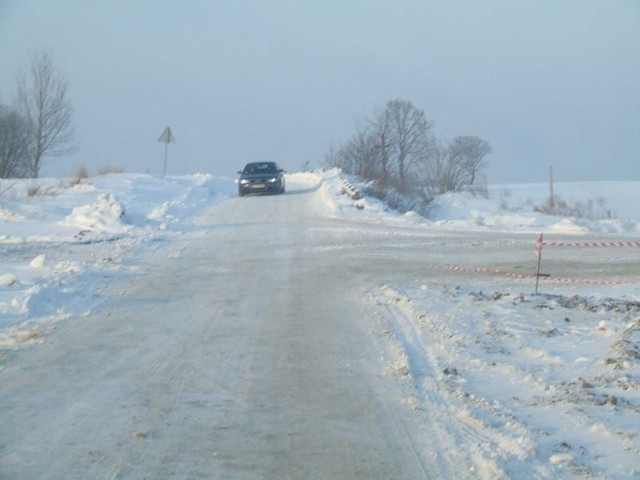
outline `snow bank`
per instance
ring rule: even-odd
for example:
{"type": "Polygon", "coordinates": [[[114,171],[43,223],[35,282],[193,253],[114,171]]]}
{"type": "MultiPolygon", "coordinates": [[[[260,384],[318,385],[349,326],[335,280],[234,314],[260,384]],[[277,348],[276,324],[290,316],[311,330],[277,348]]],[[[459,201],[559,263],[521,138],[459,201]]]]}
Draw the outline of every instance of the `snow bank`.
{"type": "Polygon", "coordinates": [[[600,196],[609,193],[609,185],[596,183],[586,184],[576,184],[573,192],[571,184],[563,184],[563,190],[569,192],[568,197],[572,205],[582,206],[586,213],[593,213],[596,219],[557,216],[540,213],[537,209],[548,201],[543,192],[543,186],[537,184],[529,186],[530,191],[519,185],[513,186],[518,195],[514,195],[503,186],[496,186],[489,189],[489,198],[479,197],[466,192],[444,194],[435,198],[429,218],[439,225],[461,229],[495,229],[528,232],[544,232],[564,234],[604,233],[619,234],[636,234],[640,232],[640,212],[634,204],[627,203],[630,197],[623,192],[632,191],[640,186],[636,181],[623,184],[617,183],[612,198],[600,196]],[[622,211],[627,217],[613,219],[608,217],[618,211],[622,211]],[[597,205],[600,201],[603,206],[600,213],[587,205],[597,205]]]}
{"type": "MultiPolygon", "coordinates": [[[[336,214],[353,219],[381,222],[396,225],[407,222],[415,225],[421,223],[427,227],[474,231],[500,230],[533,233],[579,234],[598,233],[625,235],[636,235],[640,233],[640,205],[636,200],[640,182],[608,182],[556,183],[554,193],[570,205],[582,206],[582,210],[598,218],[579,218],[541,214],[537,209],[548,201],[549,189],[548,184],[502,184],[488,186],[488,198],[466,192],[452,192],[437,196],[432,202],[428,215],[422,217],[414,212],[402,214],[393,211],[377,199],[368,197],[355,201],[341,194],[341,186],[337,171],[332,170],[324,174],[327,191],[335,198],[336,214]]],[[[350,176],[350,180],[362,191],[364,186],[350,176]]]]}
{"type": "Polygon", "coordinates": [[[0,274],[0,286],[12,286],[16,284],[17,280],[16,276],[10,273],[2,273],[4,274],[0,274]]]}
{"type": "Polygon", "coordinates": [[[127,228],[123,222],[125,212],[123,207],[116,199],[112,193],[106,193],[100,195],[93,204],[74,208],[71,214],[64,219],[63,223],[67,225],[77,227],[83,232],[102,232],[115,234],[125,232],[127,228]]]}
{"type": "Polygon", "coordinates": [[[189,219],[235,194],[235,180],[200,174],[166,178],[134,174],[110,174],[87,179],[81,183],[56,179],[20,180],[0,180],[0,292],[0,341],[0,345],[18,345],[30,336],[24,333],[38,330],[41,326],[74,315],[86,315],[101,298],[91,293],[113,272],[121,274],[132,267],[124,263],[133,249],[150,240],[169,240],[169,235],[180,235],[189,228],[189,219]],[[82,288],[91,283],[91,289],[82,288]]]}
{"type": "Polygon", "coordinates": [[[631,478],[640,473],[640,420],[637,413],[640,402],[640,321],[640,302],[552,295],[529,295],[500,291],[487,294],[469,287],[454,286],[435,278],[431,283],[415,287],[386,285],[370,294],[369,300],[381,312],[382,326],[404,350],[389,360],[393,372],[398,364],[407,365],[399,374],[409,375],[415,388],[417,406],[426,410],[441,409],[438,420],[447,426],[447,436],[477,462],[477,473],[490,468],[495,473],[486,478],[529,478],[536,470],[541,478],[631,478]],[[408,359],[403,362],[396,360],[403,355],[408,359]]]}

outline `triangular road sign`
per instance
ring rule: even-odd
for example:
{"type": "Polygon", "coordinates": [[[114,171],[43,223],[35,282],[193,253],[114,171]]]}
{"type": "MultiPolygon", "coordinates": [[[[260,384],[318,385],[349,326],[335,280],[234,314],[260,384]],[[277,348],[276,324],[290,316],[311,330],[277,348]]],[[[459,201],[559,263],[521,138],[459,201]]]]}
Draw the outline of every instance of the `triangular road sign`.
{"type": "Polygon", "coordinates": [[[166,127],[166,128],[158,140],[159,143],[163,143],[167,144],[176,142],[176,139],[172,132],[171,133],[170,127],[166,127]]]}

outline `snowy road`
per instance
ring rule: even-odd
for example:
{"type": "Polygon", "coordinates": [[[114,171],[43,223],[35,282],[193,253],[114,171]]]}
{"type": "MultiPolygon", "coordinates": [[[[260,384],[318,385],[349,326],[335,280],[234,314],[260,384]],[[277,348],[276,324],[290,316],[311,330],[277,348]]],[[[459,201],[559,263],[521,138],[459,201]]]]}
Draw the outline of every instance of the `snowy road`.
{"type": "Polygon", "coordinates": [[[417,448],[421,431],[395,377],[385,373],[372,316],[360,299],[362,278],[374,281],[366,262],[349,260],[360,248],[346,226],[317,213],[317,190],[311,185],[292,185],[286,196],[233,199],[209,211],[198,220],[202,229],[186,237],[179,246],[160,248],[145,260],[144,274],[102,290],[106,301],[91,317],[68,321],[37,348],[20,351],[2,374],[0,478],[412,478],[455,474],[455,468],[437,445],[417,448]]]}
{"type": "MultiPolygon", "coordinates": [[[[597,300],[605,294],[636,293],[635,285],[612,287],[544,284],[543,291],[561,296],[532,296],[533,281],[473,271],[484,267],[517,273],[534,271],[533,234],[500,231],[433,228],[379,212],[375,218],[340,198],[320,174],[291,175],[286,196],[227,198],[171,230],[173,213],[209,196],[201,189],[148,210],[147,218],[170,230],[165,235],[153,233],[93,243],[4,243],[0,252],[18,266],[45,252],[54,269],[88,271],[70,291],[74,277],[56,276],[41,290],[20,279],[18,288],[31,288],[30,306],[55,315],[60,304],[48,305],[48,291],[60,296],[69,317],[8,329],[0,356],[0,479],[90,479],[481,478],[590,478],[599,473],[634,476],[638,469],[637,380],[637,305],[597,300]],[[463,265],[466,271],[448,271],[443,264],[463,265]],[[346,215],[338,208],[351,208],[355,215],[346,215]]],[[[635,255],[596,249],[571,258],[563,252],[545,252],[545,271],[559,276],[571,271],[583,277],[637,279],[640,266],[635,255]]],[[[137,191],[157,181],[146,177],[124,177],[111,182],[137,182],[137,191]]],[[[42,266],[15,270],[29,278],[42,266]]]]}

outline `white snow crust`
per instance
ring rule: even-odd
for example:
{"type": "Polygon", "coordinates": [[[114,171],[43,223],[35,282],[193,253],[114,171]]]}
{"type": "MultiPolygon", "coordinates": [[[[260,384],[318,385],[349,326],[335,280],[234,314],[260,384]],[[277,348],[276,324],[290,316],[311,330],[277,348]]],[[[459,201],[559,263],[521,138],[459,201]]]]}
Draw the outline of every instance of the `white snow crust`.
{"type": "MultiPolygon", "coordinates": [[[[541,293],[533,294],[533,282],[489,273],[448,274],[436,266],[421,278],[399,278],[364,292],[364,302],[377,310],[381,341],[387,345],[380,355],[390,374],[397,377],[407,390],[406,402],[444,422],[453,442],[474,460],[471,478],[638,478],[640,474],[640,273],[640,249],[613,249],[599,252],[611,266],[594,280],[624,279],[624,283],[545,283],[541,293]]],[[[137,269],[135,254],[168,243],[178,245],[183,237],[204,227],[196,219],[206,209],[236,197],[235,180],[200,174],[165,178],[135,174],[109,174],[75,183],[61,179],[0,180],[0,325],[0,384],[5,352],[46,341],[47,332],[71,316],[88,316],[104,297],[92,295],[96,285],[123,281],[137,269]]],[[[315,189],[315,213],[348,221],[350,230],[371,223],[393,230],[445,233],[465,241],[472,252],[463,268],[503,268],[499,252],[487,252],[473,234],[477,231],[531,239],[531,257],[521,260],[527,268],[535,263],[533,248],[535,236],[606,241],[610,239],[635,241],[640,229],[640,204],[637,200],[638,182],[559,183],[555,191],[569,202],[595,202],[604,218],[584,219],[546,215],[534,210],[546,200],[548,186],[542,184],[490,186],[488,199],[467,194],[447,194],[436,199],[429,219],[412,212],[399,214],[375,199],[352,200],[343,195],[337,171],[289,174],[289,180],[315,189]]],[[[577,267],[558,252],[548,254],[564,277],[582,277],[577,267]]]]}

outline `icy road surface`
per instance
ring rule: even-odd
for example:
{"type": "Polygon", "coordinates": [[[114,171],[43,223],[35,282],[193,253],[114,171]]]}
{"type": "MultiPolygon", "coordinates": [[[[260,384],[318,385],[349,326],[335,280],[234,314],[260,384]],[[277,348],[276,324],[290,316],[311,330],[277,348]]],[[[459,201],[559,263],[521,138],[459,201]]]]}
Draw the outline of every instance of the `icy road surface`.
{"type": "MultiPolygon", "coordinates": [[[[535,266],[533,233],[489,229],[474,222],[453,229],[409,215],[401,217],[364,200],[364,211],[339,195],[334,173],[290,175],[287,195],[222,199],[205,211],[197,206],[211,201],[205,182],[175,202],[167,194],[189,180],[126,176],[93,180],[116,187],[116,193],[79,210],[65,223],[51,222],[57,228],[77,228],[101,218],[112,221],[117,236],[97,236],[98,241],[42,242],[5,239],[0,251],[17,274],[4,277],[5,317],[11,325],[0,336],[0,479],[223,479],[635,478],[640,470],[640,349],[640,306],[637,283],[640,267],[636,251],[595,249],[576,254],[545,249],[544,271],[552,275],[629,281],[623,285],[542,283],[540,295],[533,295],[533,281],[496,274],[496,270],[530,274],[535,266]],[[41,279],[42,286],[29,286],[29,278],[51,265],[67,273],[41,279]],[[140,199],[163,198],[159,207],[140,205],[140,199]],[[124,201],[129,224],[121,224],[119,201],[124,201]],[[193,207],[199,217],[177,215],[193,207]],[[18,324],[24,310],[35,319],[18,324]],[[465,270],[448,270],[443,264],[461,265],[465,270]]],[[[580,234],[580,241],[600,239],[580,234]]],[[[4,224],[25,229],[20,222],[4,224]]]]}
{"type": "Polygon", "coordinates": [[[455,473],[469,468],[451,455],[437,428],[430,433],[422,429],[395,378],[385,371],[371,309],[361,301],[362,282],[372,282],[381,266],[363,258],[360,245],[361,235],[349,235],[349,225],[323,217],[316,184],[290,185],[288,195],[230,199],[200,217],[201,230],[188,235],[178,247],[160,248],[145,259],[144,273],[107,289],[107,300],[91,317],[67,321],[40,346],[19,352],[2,374],[2,449],[0,453],[0,477],[9,479],[134,478],[388,478],[461,477],[455,473]]]}

